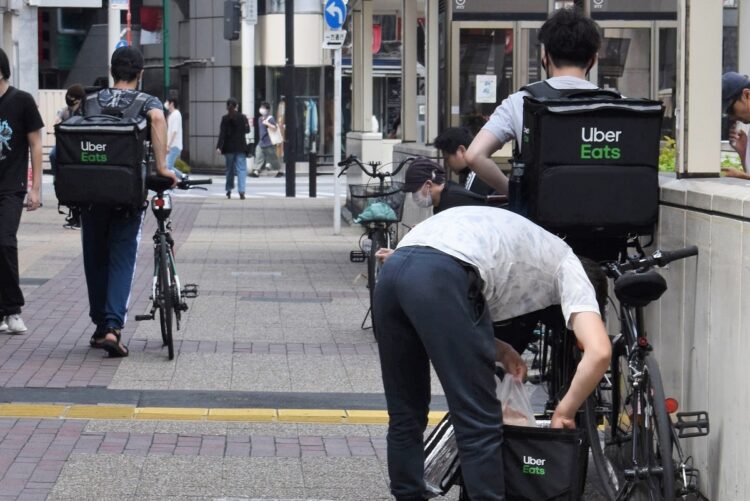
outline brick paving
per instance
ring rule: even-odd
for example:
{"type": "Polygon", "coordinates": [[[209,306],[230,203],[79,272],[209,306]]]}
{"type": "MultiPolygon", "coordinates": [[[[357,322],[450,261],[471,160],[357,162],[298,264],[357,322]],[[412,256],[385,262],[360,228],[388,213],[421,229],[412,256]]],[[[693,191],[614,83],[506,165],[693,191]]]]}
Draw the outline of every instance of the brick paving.
{"type": "Polygon", "coordinates": [[[51,492],[67,460],[74,453],[108,455],[141,456],[191,456],[227,458],[292,458],[323,457],[336,458],[369,457],[384,460],[386,452],[385,438],[356,436],[279,436],[257,435],[216,435],[169,433],[135,433],[114,431],[98,433],[85,431],[88,420],[0,419],[0,499],[42,499],[51,492]]]}
{"type": "MultiPolygon", "coordinates": [[[[175,351],[179,353],[231,353],[272,354],[341,355],[377,355],[377,343],[279,343],[248,342],[212,341],[182,340],[174,340],[175,351]]],[[[162,345],[161,341],[156,339],[140,339],[136,338],[131,340],[128,346],[132,352],[147,351],[158,351],[162,345]]]]}
{"type": "MultiPolygon", "coordinates": [[[[0,335],[0,387],[48,387],[57,388],[91,386],[106,386],[110,384],[121,360],[106,358],[101,350],[91,350],[88,341],[94,329],[88,315],[88,299],[84,277],[82,257],[78,254],[56,276],[27,293],[23,316],[29,330],[26,334],[16,336],[0,335]]],[[[155,229],[155,220],[149,211],[144,222],[131,301],[131,311],[141,311],[147,303],[152,272],[153,252],[151,237],[155,229]]],[[[181,241],[180,236],[188,234],[203,202],[180,200],[179,208],[173,212],[173,225],[177,246],[181,241]]],[[[129,321],[122,333],[126,343],[135,331],[135,323],[129,321]]]]}

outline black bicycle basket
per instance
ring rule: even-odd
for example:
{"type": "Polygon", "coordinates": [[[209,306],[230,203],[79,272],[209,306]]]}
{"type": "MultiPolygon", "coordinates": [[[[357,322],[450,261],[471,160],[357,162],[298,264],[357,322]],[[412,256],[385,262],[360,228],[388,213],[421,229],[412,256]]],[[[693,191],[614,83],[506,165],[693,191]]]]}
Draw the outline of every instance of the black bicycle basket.
{"type": "Polygon", "coordinates": [[[360,218],[360,222],[378,221],[395,222],[401,221],[402,217],[405,194],[402,190],[403,182],[390,182],[381,187],[379,183],[349,185],[349,199],[347,205],[353,219],[360,218]],[[373,204],[384,204],[391,208],[392,213],[382,206],[378,207],[373,204]]]}

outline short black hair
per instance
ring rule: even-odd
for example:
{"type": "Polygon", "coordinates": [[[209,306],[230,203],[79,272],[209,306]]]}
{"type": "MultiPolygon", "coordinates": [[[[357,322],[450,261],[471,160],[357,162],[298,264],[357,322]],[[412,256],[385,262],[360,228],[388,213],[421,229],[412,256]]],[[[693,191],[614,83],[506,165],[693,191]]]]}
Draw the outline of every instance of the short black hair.
{"type": "Polygon", "coordinates": [[[179,109],[179,103],[178,99],[174,96],[170,96],[166,99],[166,103],[170,103],[171,102],[175,108],[175,109],[179,109]]]}
{"type": "Polygon", "coordinates": [[[0,47],[0,72],[5,80],[10,79],[11,74],[10,67],[10,63],[7,55],[4,50],[0,47]]]}
{"type": "Polygon", "coordinates": [[[269,102],[265,101],[262,101],[259,106],[260,107],[264,107],[269,109],[270,112],[271,107],[269,102]]]}
{"type": "Polygon", "coordinates": [[[111,59],[111,72],[112,76],[115,81],[131,82],[137,79],[144,66],[144,60],[140,51],[133,47],[127,46],[116,49],[113,53],[111,59]]]}
{"type": "Polygon", "coordinates": [[[598,52],[601,45],[601,35],[598,25],[590,18],[585,16],[578,8],[565,8],[559,10],[546,21],[539,31],[538,39],[544,46],[546,53],[551,59],[554,65],[558,67],[571,66],[587,69],[592,59],[598,52]]]}
{"type": "Polygon", "coordinates": [[[468,148],[473,140],[473,136],[468,129],[461,127],[451,127],[446,129],[435,138],[434,143],[435,148],[445,153],[451,154],[455,154],[460,146],[468,148]]]}
{"type": "Polygon", "coordinates": [[[235,97],[231,97],[227,99],[226,103],[227,109],[237,109],[239,105],[238,101],[235,97]]]}
{"type": "Polygon", "coordinates": [[[578,257],[586,274],[594,289],[601,316],[604,318],[608,297],[608,283],[606,274],[600,265],[592,259],[578,255],[578,257]]]}

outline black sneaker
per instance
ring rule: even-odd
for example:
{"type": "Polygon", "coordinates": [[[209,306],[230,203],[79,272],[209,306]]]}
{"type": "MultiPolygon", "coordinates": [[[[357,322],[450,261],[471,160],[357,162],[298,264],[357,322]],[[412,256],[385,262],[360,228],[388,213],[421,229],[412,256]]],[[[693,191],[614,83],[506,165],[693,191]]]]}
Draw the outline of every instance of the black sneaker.
{"type": "Polygon", "coordinates": [[[259,172],[257,171],[252,171],[249,175],[251,176],[249,177],[259,178],[260,176],[259,172]]]}
{"type": "Polygon", "coordinates": [[[275,176],[276,178],[285,177],[285,173],[283,172],[278,172],[275,176]]]}

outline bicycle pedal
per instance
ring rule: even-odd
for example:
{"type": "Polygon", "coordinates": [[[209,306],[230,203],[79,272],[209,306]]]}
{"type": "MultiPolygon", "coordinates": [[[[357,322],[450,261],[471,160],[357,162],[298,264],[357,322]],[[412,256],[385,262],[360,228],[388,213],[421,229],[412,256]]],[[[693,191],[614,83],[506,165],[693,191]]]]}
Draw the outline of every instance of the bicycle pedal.
{"type": "Polygon", "coordinates": [[[366,255],[364,251],[351,251],[350,254],[350,262],[355,263],[360,263],[365,262],[366,258],[366,255]]]}
{"type": "Polygon", "coordinates": [[[707,436],[710,430],[710,426],[708,413],[705,411],[696,411],[694,412],[680,412],[676,413],[677,422],[673,424],[678,433],[678,438],[687,438],[707,436]]]}
{"type": "Polygon", "coordinates": [[[198,297],[198,284],[185,284],[181,292],[182,297],[187,298],[194,298],[198,297]]]}

